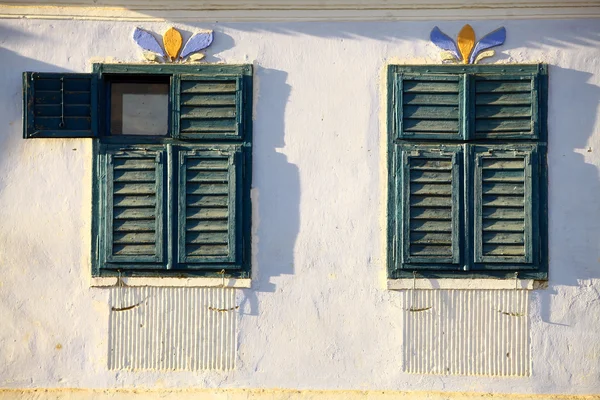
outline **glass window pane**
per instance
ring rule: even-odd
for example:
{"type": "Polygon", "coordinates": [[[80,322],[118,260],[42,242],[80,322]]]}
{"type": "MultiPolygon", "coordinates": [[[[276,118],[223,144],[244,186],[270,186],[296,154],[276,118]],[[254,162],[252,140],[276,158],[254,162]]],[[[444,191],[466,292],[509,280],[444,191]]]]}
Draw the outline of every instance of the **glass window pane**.
{"type": "Polygon", "coordinates": [[[167,135],[169,130],[169,83],[111,83],[111,110],[110,133],[114,135],[167,135]]]}

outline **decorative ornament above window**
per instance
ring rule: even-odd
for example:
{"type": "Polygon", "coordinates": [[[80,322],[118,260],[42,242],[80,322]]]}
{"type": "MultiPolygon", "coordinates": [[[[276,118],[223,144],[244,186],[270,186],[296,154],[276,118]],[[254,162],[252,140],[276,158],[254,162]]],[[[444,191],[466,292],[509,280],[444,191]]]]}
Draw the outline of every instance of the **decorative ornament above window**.
{"type": "Polygon", "coordinates": [[[443,61],[452,63],[477,64],[480,60],[495,55],[495,51],[489,49],[503,44],[506,39],[506,29],[502,27],[488,34],[476,42],[475,32],[471,26],[467,24],[461,30],[458,34],[456,43],[447,35],[440,30],[437,26],[432,29],[430,36],[430,40],[437,46],[443,50],[442,55],[443,61]]]}
{"type": "Polygon", "coordinates": [[[206,31],[195,33],[185,44],[182,50],[183,39],[181,33],[176,29],[171,26],[163,35],[163,40],[164,50],[161,46],[153,34],[140,28],[136,28],[133,34],[133,39],[143,50],[144,57],[149,61],[156,62],[175,62],[198,61],[204,58],[204,54],[198,53],[209,46],[213,40],[213,31],[206,31]]]}

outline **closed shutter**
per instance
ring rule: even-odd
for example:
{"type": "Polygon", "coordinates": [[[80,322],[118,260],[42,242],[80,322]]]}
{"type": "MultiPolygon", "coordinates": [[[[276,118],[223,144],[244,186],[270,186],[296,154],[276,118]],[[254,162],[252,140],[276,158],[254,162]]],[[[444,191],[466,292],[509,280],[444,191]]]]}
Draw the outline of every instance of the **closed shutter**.
{"type": "Polygon", "coordinates": [[[242,219],[238,198],[241,185],[241,167],[242,159],[240,151],[231,148],[222,150],[188,149],[179,150],[179,207],[178,256],[179,268],[189,269],[202,268],[206,269],[237,268],[241,267],[239,260],[240,223],[242,219]]]}
{"type": "Polygon", "coordinates": [[[177,81],[175,92],[175,107],[178,108],[175,113],[176,125],[174,131],[179,138],[186,139],[243,139],[242,115],[243,111],[242,82],[241,76],[234,75],[222,76],[218,75],[207,77],[195,75],[181,75],[177,81]]]}
{"type": "Polygon", "coordinates": [[[106,161],[105,168],[106,173],[105,204],[100,204],[105,210],[105,255],[107,268],[118,268],[124,265],[128,268],[153,269],[164,267],[164,216],[163,212],[165,159],[165,151],[161,149],[120,150],[108,151],[103,156],[106,161]]]}
{"type": "Polygon", "coordinates": [[[97,136],[97,80],[95,74],[53,73],[37,73],[27,72],[23,74],[24,82],[24,138],[64,138],[93,137],[97,136]]]}
{"type": "Polygon", "coordinates": [[[401,155],[399,160],[401,172],[398,187],[403,189],[401,195],[403,228],[400,233],[402,237],[402,252],[403,268],[418,269],[458,269],[461,261],[460,246],[460,226],[462,193],[461,184],[461,170],[462,148],[458,146],[401,144],[401,155]]]}
{"type": "Polygon", "coordinates": [[[485,145],[472,146],[474,206],[474,239],[475,269],[522,269],[536,262],[539,223],[535,223],[538,217],[537,204],[538,167],[537,146],[528,144],[499,146],[485,145]]]}
{"type": "Polygon", "coordinates": [[[539,78],[537,74],[504,74],[502,75],[474,75],[475,106],[474,107],[474,132],[472,136],[476,139],[494,138],[503,139],[535,139],[539,138],[540,129],[539,118],[540,113],[538,95],[539,78]]]}
{"type": "Polygon", "coordinates": [[[421,75],[399,74],[397,81],[396,95],[397,129],[398,138],[411,139],[449,139],[458,140],[463,137],[462,120],[462,111],[464,102],[463,89],[464,75],[421,75]]]}

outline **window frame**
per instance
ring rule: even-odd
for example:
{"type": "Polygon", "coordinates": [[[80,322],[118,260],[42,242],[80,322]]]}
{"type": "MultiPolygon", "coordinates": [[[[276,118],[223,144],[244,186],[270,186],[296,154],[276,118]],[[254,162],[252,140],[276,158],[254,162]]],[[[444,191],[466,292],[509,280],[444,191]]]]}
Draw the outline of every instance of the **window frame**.
{"type": "Polygon", "coordinates": [[[253,65],[216,65],[212,64],[186,65],[164,65],[93,64],[93,75],[98,82],[98,107],[99,123],[97,139],[93,141],[92,240],[92,277],[158,277],[167,278],[204,277],[223,277],[223,270],[228,278],[251,278],[251,238],[251,211],[250,196],[252,169],[252,89],[253,65]],[[135,266],[109,269],[102,267],[106,258],[103,254],[106,237],[102,232],[106,211],[103,196],[106,191],[107,179],[101,175],[106,173],[103,163],[103,155],[107,150],[119,146],[126,148],[157,148],[164,153],[164,207],[165,231],[162,236],[165,242],[164,269],[141,269],[135,266]],[[180,201],[178,176],[179,154],[189,150],[200,152],[220,150],[236,153],[240,161],[235,184],[237,188],[235,195],[236,204],[234,221],[237,246],[233,255],[239,259],[235,264],[206,264],[206,268],[177,267],[179,256],[179,223],[177,216],[180,201]],[[234,78],[239,89],[236,93],[237,127],[238,136],[225,138],[211,137],[184,138],[179,136],[179,107],[173,104],[178,97],[180,77],[186,75],[216,80],[234,78]],[[128,77],[139,79],[145,76],[170,76],[169,105],[169,133],[165,136],[121,135],[110,135],[110,105],[109,86],[112,78],[121,82],[128,77]]]}
{"type": "Polygon", "coordinates": [[[519,64],[497,65],[389,65],[387,71],[387,167],[388,171],[387,220],[387,267],[388,279],[413,279],[416,273],[419,278],[514,279],[517,272],[520,279],[548,280],[547,187],[547,105],[548,99],[547,76],[547,64],[519,64]],[[521,265],[516,268],[496,268],[499,264],[482,262],[476,264],[477,254],[475,243],[475,174],[471,151],[478,145],[524,147],[535,145],[537,152],[537,162],[538,174],[531,179],[538,197],[532,220],[535,252],[531,253],[533,267],[521,265]],[[406,225],[402,211],[406,201],[406,188],[402,181],[404,174],[401,156],[401,146],[420,145],[462,146],[462,174],[460,178],[462,189],[459,214],[461,214],[459,237],[462,269],[450,271],[446,268],[437,268],[433,265],[423,269],[412,269],[405,263],[403,251],[406,247],[404,232],[406,225]],[[402,81],[404,76],[413,77],[427,74],[446,76],[440,79],[457,80],[461,83],[459,104],[464,107],[459,114],[459,138],[433,135],[429,138],[414,138],[402,134],[402,81]],[[476,76],[514,78],[528,74],[532,76],[532,135],[516,135],[480,137],[475,137],[475,92],[474,83],[476,76]],[[457,78],[447,78],[452,74],[457,78]]]}

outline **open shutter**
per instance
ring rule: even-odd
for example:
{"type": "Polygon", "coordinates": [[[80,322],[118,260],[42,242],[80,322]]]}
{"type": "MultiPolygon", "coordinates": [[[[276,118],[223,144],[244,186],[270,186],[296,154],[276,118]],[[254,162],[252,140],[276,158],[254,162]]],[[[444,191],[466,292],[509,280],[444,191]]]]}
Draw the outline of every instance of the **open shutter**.
{"type": "Polygon", "coordinates": [[[24,138],[64,138],[97,137],[97,80],[95,74],[55,73],[39,73],[27,72],[23,74],[24,92],[24,138]]]}
{"type": "Polygon", "coordinates": [[[422,269],[455,270],[459,269],[461,260],[460,222],[462,205],[461,172],[462,147],[445,145],[424,145],[402,144],[400,148],[399,166],[397,188],[402,191],[397,201],[401,202],[400,234],[402,238],[401,243],[402,269],[422,269]]]}
{"type": "Polygon", "coordinates": [[[462,111],[464,102],[463,89],[464,75],[444,75],[426,74],[422,75],[404,74],[398,74],[396,80],[396,113],[397,137],[404,139],[446,139],[459,140],[463,137],[462,120],[462,111]]]}
{"type": "Polygon", "coordinates": [[[538,214],[538,176],[539,166],[537,144],[515,144],[513,145],[473,145],[471,151],[471,157],[473,165],[474,216],[474,269],[520,269],[535,268],[538,261],[539,231],[538,214]]]}
{"type": "Polygon", "coordinates": [[[194,149],[187,148],[179,150],[179,194],[178,213],[179,217],[178,240],[178,268],[186,269],[232,269],[241,267],[240,259],[241,234],[240,236],[241,208],[238,194],[241,192],[242,160],[240,149],[231,147],[218,150],[198,147],[194,149]]]}
{"type": "Polygon", "coordinates": [[[181,75],[176,82],[174,107],[176,107],[174,121],[175,125],[173,130],[178,137],[184,139],[243,139],[242,113],[243,109],[242,85],[243,81],[241,75],[216,75],[212,76],[190,75],[181,75]]]}
{"type": "Polygon", "coordinates": [[[104,153],[106,181],[103,207],[105,211],[104,230],[104,244],[105,268],[117,269],[122,267],[144,269],[165,268],[164,251],[164,216],[163,212],[165,159],[165,151],[161,147],[150,149],[121,149],[110,150],[104,153]]]}
{"type": "Polygon", "coordinates": [[[474,116],[473,120],[474,126],[472,137],[476,139],[496,138],[501,139],[538,139],[540,135],[539,74],[523,74],[479,75],[473,75],[474,97],[474,116]]]}

